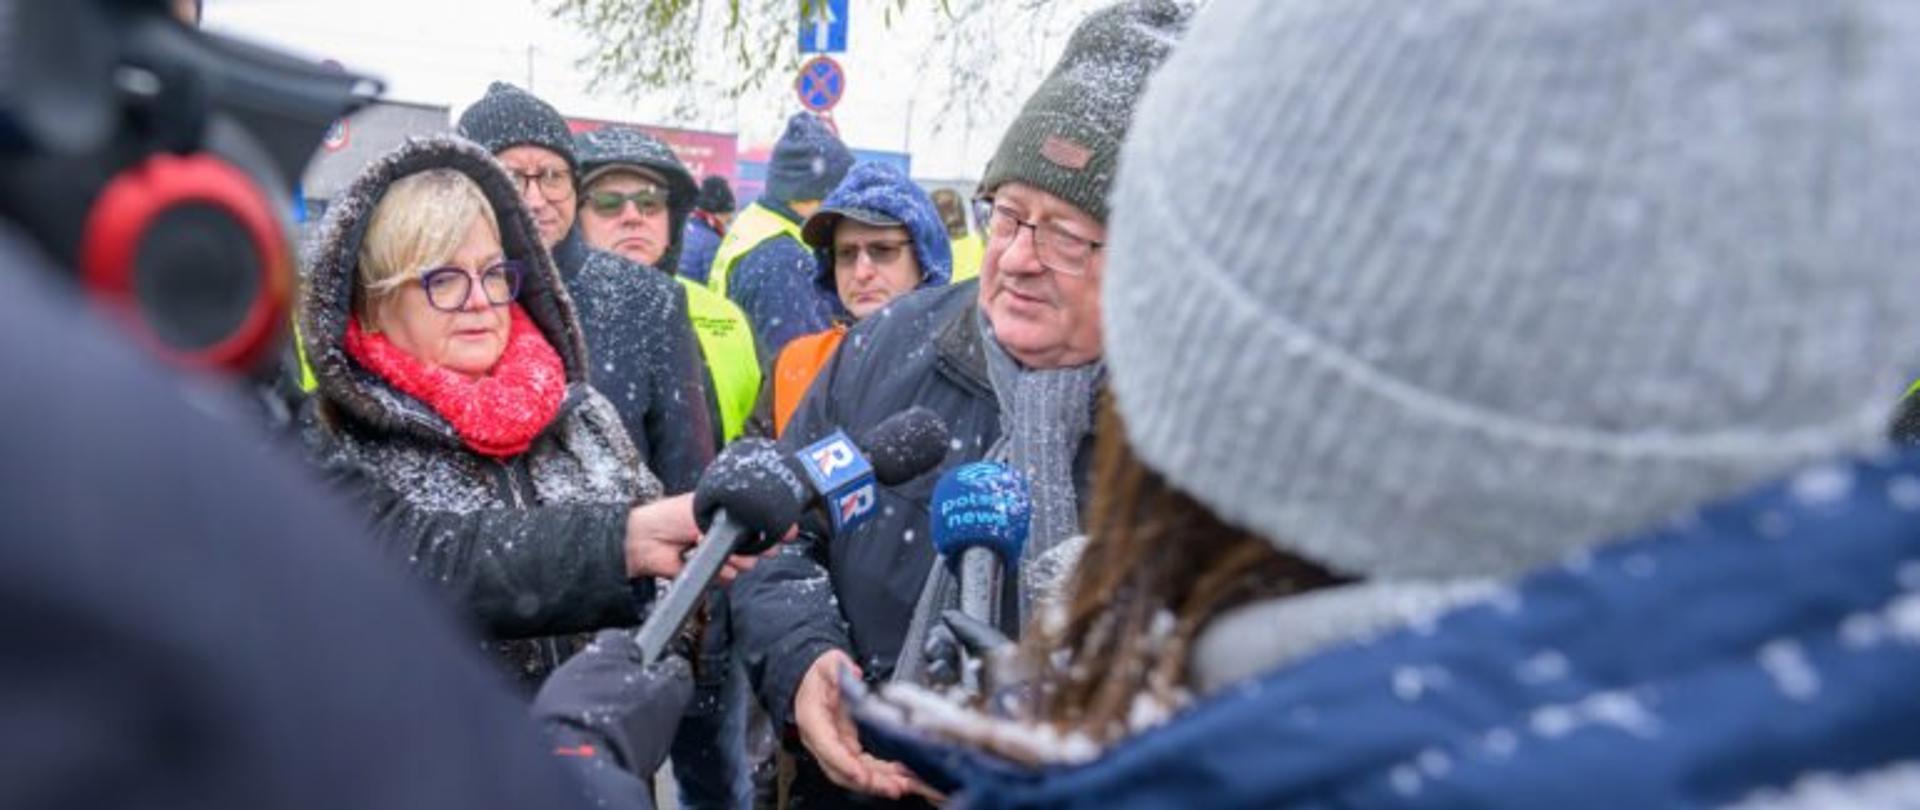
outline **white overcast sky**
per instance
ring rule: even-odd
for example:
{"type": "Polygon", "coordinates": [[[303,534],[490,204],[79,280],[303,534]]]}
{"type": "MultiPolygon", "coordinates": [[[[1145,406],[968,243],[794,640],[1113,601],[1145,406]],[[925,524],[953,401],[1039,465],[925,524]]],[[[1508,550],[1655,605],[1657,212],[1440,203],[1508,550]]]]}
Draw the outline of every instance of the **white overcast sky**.
{"type": "MultiPolygon", "coordinates": [[[[784,84],[759,97],[715,105],[699,120],[674,120],[666,104],[648,105],[588,91],[589,73],[575,64],[589,50],[586,38],[567,23],[553,19],[533,0],[206,0],[204,23],[208,30],[278,46],[315,59],[329,58],[386,80],[390,99],[450,105],[454,115],[481,95],[490,80],[503,79],[527,86],[569,115],[738,132],[742,150],[775,139],[785,118],[801,106],[784,84]]],[[[916,178],[977,178],[1012,115],[1012,104],[969,129],[953,124],[936,133],[932,114],[946,99],[932,97],[928,82],[914,80],[935,14],[918,14],[887,29],[879,17],[888,0],[852,0],[849,52],[835,56],[848,69],[848,92],[834,114],[844,139],[854,147],[911,152],[916,178]]],[[[1030,93],[1064,44],[1072,19],[1004,36],[1007,54],[994,54],[996,70],[1003,62],[1018,98],[1030,93]]]]}

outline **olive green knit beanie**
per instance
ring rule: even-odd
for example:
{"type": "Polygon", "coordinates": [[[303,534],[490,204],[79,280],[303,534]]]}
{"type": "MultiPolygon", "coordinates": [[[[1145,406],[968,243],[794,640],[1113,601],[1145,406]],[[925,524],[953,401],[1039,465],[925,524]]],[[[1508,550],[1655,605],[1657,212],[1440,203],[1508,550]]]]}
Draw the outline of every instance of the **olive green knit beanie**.
{"type": "Polygon", "coordinates": [[[1114,177],[1119,149],[1148,76],[1168,55],[1191,14],[1191,6],[1166,0],[1130,0],[1093,13],[1075,30],[1059,62],[1028,101],[1003,138],[986,171],[980,188],[989,193],[1005,182],[1019,181],[1056,195],[1104,223],[1108,212],[1107,195],[1114,177]]]}

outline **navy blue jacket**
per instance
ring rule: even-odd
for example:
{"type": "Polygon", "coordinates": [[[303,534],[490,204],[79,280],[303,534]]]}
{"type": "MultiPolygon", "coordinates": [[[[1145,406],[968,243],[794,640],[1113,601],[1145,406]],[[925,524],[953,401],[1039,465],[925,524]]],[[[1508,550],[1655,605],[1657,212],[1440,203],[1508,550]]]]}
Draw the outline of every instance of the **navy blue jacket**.
{"type": "Polygon", "coordinates": [[[690,216],[683,231],[682,248],[679,260],[679,275],[697,284],[707,285],[712,263],[722,238],[710,225],[696,216],[690,216]]]}
{"type": "Polygon", "coordinates": [[[164,376],[150,358],[139,358],[95,321],[0,235],[0,481],[0,512],[8,516],[0,557],[0,714],[0,807],[490,808],[587,807],[582,787],[546,754],[523,710],[434,606],[347,516],[356,512],[306,476],[293,458],[279,456],[223,389],[164,376]]]}
{"type": "MultiPolygon", "coordinates": [[[[801,403],[780,440],[783,449],[794,452],[839,428],[856,437],[888,417],[917,405],[938,413],[952,437],[952,446],[939,468],[899,485],[879,487],[879,516],[841,537],[804,522],[799,535],[734,582],[728,591],[735,644],[763,704],[777,725],[791,724],[793,695],[808,666],[829,648],[845,650],[872,683],[884,682],[893,674],[916,603],[936,555],[927,536],[929,498],[942,470],[980,459],[999,437],[999,409],[988,375],[977,313],[978,285],[972,282],[910,293],[853,327],[801,403]]],[[[822,806],[842,806],[853,800],[828,782],[803,751],[799,750],[794,794],[822,806]]],[[[1093,442],[1089,438],[1076,452],[1077,493],[1087,495],[1093,442]]]]}
{"type": "MultiPolygon", "coordinates": [[[[782,236],[765,240],[739,258],[727,278],[727,294],[746,314],[767,357],[776,357],[789,340],[828,329],[839,304],[836,296],[827,293],[813,283],[816,259],[799,241],[782,236]]],[[[783,203],[763,197],[758,203],[795,222],[802,219],[783,203]]]]}
{"type": "Polygon", "coordinates": [[[685,292],[668,276],[613,254],[587,248],[576,228],[551,251],[578,312],[588,350],[591,385],[612,401],[642,458],[671,495],[691,491],[715,453],[711,411],[706,392],[706,371],[687,311],[685,292]]]}
{"type": "Polygon", "coordinates": [[[1902,457],[1822,466],[1528,577],[1509,593],[1446,615],[1431,628],[1405,630],[1365,645],[1337,649],[1227,690],[1165,726],[1119,744],[1085,766],[1030,770],[975,753],[917,742],[899,729],[866,728],[878,756],[899,756],[939,787],[960,791],[969,808],[1024,807],[1443,807],[1586,808],[1722,806],[1771,790],[1808,799],[1825,784],[1887,780],[1888,765],[1920,754],[1920,535],[1920,451],[1902,457]]]}

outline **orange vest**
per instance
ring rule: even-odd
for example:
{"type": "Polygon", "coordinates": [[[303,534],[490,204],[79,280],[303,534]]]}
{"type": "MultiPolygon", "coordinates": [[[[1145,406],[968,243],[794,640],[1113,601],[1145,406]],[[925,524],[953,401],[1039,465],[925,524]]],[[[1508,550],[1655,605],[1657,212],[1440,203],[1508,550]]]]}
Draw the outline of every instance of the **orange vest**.
{"type": "Polygon", "coordinates": [[[846,325],[835,325],[830,329],[791,340],[778,355],[774,368],[772,413],[776,438],[781,434],[818,374],[831,358],[849,329],[846,325]]]}

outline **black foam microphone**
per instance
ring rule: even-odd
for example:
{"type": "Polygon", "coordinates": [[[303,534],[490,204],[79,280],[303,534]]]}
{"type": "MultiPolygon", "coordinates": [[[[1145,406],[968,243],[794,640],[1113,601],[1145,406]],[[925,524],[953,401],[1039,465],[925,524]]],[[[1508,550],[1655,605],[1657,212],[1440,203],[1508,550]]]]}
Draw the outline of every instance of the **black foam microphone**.
{"type": "Polygon", "coordinates": [[[842,530],[870,517],[875,509],[874,481],[887,486],[903,483],[933,468],[944,458],[949,440],[945,425],[932,411],[917,407],[889,418],[866,433],[857,448],[838,431],[791,458],[769,439],[747,438],[728,446],[702,476],[695,490],[694,510],[705,532],[679,575],[635,635],[645,661],[657,661],[697,605],[702,592],[717,576],[729,555],[762,553],[783,537],[809,507],[825,505],[835,517],[835,530],[842,530]]]}

